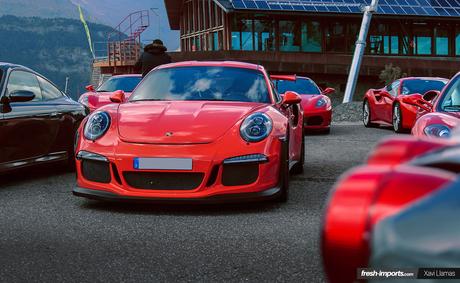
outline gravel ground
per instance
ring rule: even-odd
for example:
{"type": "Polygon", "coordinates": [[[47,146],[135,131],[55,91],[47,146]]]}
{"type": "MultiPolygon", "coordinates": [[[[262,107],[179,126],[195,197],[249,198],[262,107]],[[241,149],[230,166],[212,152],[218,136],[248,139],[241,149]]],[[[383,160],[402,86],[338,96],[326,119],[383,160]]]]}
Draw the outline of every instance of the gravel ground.
{"type": "Polygon", "coordinates": [[[351,103],[342,104],[338,105],[333,108],[333,122],[341,122],[345,121],[350,122],[355,122],[362,121],[362,111],[363,103],[361,102],[349,102],[351,103]]]}
{"type": "Polygon", "coordinates": [[[345,124],[333,126],[331,135],[306,136],[306,166],[304,175],[292,177],[290,201],[286,204],[262,204],[215,206],[158,206],[98,203],[74,197],[70,193],[75,182],[73,173],[62,172],[58,166],[31,169],[0,177],[0,228],[0,282],[165,282],[190,281],[211,282],[218,281],[245,282],[324,282],[319,251],[319,232],[322,213],[327,195],[335,181],[344,171],[362,162],[376,141],[393,132],[381,129],[367,129],[360,125],[345,124]]]}

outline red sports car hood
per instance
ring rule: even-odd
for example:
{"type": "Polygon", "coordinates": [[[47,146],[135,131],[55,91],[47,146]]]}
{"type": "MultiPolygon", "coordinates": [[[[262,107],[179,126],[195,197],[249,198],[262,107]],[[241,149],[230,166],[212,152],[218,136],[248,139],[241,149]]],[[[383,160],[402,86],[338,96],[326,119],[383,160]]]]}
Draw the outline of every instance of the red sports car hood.
{"type": "Polygon", "coordinates": [[[212,142],[222,136],[242,118],[249,113],[266,105],[255,103],[229,102],[191,101],[181,101],[147,102],[143,102],[133,102],[120,105],[118,112],[118,126],[120,138],[125,142],[142,143],[173,144],[185,144],[208,143],[212,142]]]}

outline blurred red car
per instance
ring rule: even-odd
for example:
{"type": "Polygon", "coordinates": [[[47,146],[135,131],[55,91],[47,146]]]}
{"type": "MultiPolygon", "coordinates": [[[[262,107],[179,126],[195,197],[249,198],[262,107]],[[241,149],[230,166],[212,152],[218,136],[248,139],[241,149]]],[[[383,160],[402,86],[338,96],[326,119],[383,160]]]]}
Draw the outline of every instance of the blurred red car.
{"type": "Polygon", "coordinates": [[[142,79],[142,75],[138,74],[129,74],[125,75],[120,75],[114,76],[110,78],[99,86],[97,89],[92,85],[87,86],[86,89],[89,91],[81,95],[78,101],[89,108],[91,112],[105,105],[112,103],[110,99],[111,95],[116,91],[120,91],[124,92],[125,99],[128,99],[131,94],[136,87],[142,79]]]}
{"type": "Polygon", "coordinates": [[[113,95],[111,99],[120,103],[104,106],[89,116],[79,129],[79,139],[76,145],[77,159],[77,186],[72,193],[78,196],[104,200],[225,202],[270,199],[286,201],[289,187],[289,172],[302,172],[305,154],[303,127],[303,114],[300,105],[301,97],[294,92],[287,92],[282,99],[271,87],[269,78],[262,66],[237,62],[199,62],[195,61],[164,65],[150,72],[136,89],[128,101],[121,96],[113,95]]]}
{"type": "Polygon", "coordinates": [[[393,126],[394,131],[399,133],[412,129],[417,117],[417,107],[407,102],[431,90],[441,91],[449,80],[442,78],[427,78],[411,77],[397,80],[382,89],[371,89],[365,94],[363,104],[363,122],[366,127],[373,127],[379,125],[393,126]]]}
{"type": "Polygon", "coordinates": [[[283,94],[288,91],[295,91],[303,98],[301,103],[304,111],[304,126],[307,131],[318,131],[326,133],[330,133],[330,128],[332,117],[332,106],[330,98],[326,96],[335,92],[334,88],[326,88],[324,91],[319,88],[314,81],[306,77],[301,77],[294,75],[271,75],[270,77],[279,93],[283,94]]]}
{"type": "MultiPolygon", "coordinates": [[[[411,137],[389,139],[380,144],[371,155],[367,165],[353,170],[342,177],[331,194],[325,213],[322,230],[322,244],[323,262],[329,282],[351,283],[357,281],[357,269],[369,267],[378,268],[413,268],[430,266],[456,264],[454,258],[447,253],[435,253],[443,249],[435,243],[440,243],[440,239],[458,239],[460,230],[450,229],[433,230],[427,223],[442,222],[442,219],[434,220],[438,215],[419,209],[420,203],[443,188],[456,187],[458,198],[458,181],[460,170],[460,151],[457,146],[460,142],[460,134],[456,139],[446,140],[422,140],[411,137]],[[420,240],[431,239],[431,245],[420,240]],[[422,254],[431,258],[424,258],[422,254]]],[[[456,217],[449,222],[458,221],[456,217]]]]}
{"type": "Polygon", "coordinates": [[[419,108],[419,116],[412,130],[413,135],[418,137],[429,136],[427,137],[445,138],[449,138],[451,134],[452,129],[460,125],[460,72],[448,83],[442,93],[433,91],[427,93],[423,96],[413,101],[413,104],[419,108]],[[428,112],[434,112],[432,113],[424,114],[428,112]]]}

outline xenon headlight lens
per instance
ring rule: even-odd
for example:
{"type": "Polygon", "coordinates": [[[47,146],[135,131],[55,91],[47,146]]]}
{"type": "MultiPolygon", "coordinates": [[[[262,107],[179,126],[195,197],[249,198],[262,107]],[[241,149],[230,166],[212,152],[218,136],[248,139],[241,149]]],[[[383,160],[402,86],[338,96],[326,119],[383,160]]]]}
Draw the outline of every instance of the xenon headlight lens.
{"type": "Polygon", "coordinates": [[[272,130],[273,124],[272,126],[272,121],[269,116],[263,113],[255,113],[248,116],[244,121],[241,126],[240,131],[241,136],[245,141],[250,142],[258,142],[264,139],[269,135],[272,130]]]}
{"type": "Polygon", "coordinates": [[[320,108],[325,106],[327,103],[327,101],[323,98],[319,98],[321,99],[318,99],[315,106],[317,107],[315,108],[320,108]]]}
{"type": "Polygon", "coordinates": [[[428,136],[434,137],[445,138],[450,138],[451,134],[451,129],[448,127],[444,125],[438,124],[428,125],[424,130],[424,133],[428,136]]]}
{"type": "Polygon", "coordinates": [[[101,137],[105,134],[109,127],[111,122],[110,115],[106,112],[96,112],[92,114],[91,114],[86,123],[84,130],[84,135],[86,139],[92,140],[96,140],[101,137]]]}

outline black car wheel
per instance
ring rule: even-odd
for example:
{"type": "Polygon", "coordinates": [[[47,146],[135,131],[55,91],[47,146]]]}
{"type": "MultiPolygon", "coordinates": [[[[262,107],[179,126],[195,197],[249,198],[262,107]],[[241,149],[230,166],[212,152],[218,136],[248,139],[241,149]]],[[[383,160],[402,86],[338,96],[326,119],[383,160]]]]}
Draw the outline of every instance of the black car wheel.
{"type": "Polygon", "coordinates": [[[276,201],[284,203],[288,201],[289,193],[289,139],[287,139],[283,144],[280,151],[280,170],[279,177],[280,193],[277,198],[276,201]]]}
{"type": "Polygon", "coordinates": [[[393,119],[392,117],[393,124],[393,128],[396,133],[402,133],[404,132],[403,123],[403,118],[400,106],[397,102],[393,107],[393,119]]]}
{"type": "Polygon", "coordinates": [[[366,100],[365,99],[363,106],[363,122],[365,126],[366,127],[371,128],[369,127],[374,127],[377,125],[371,122],[372,120],[370,106],[368,101],[366,100]]]}

